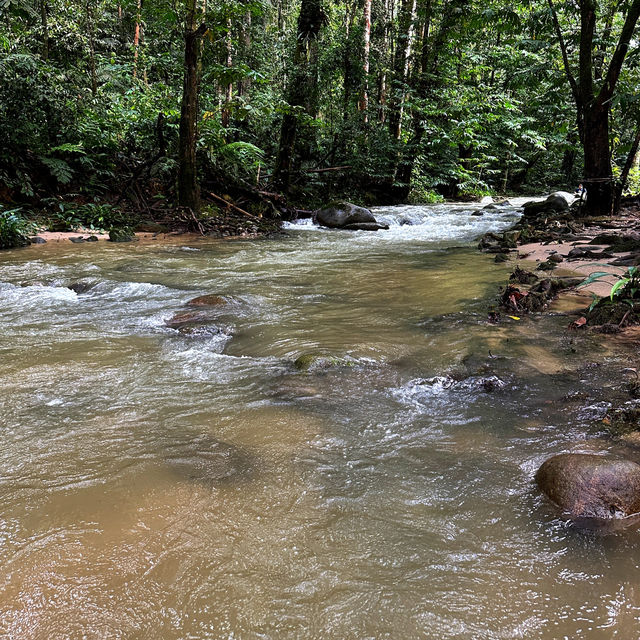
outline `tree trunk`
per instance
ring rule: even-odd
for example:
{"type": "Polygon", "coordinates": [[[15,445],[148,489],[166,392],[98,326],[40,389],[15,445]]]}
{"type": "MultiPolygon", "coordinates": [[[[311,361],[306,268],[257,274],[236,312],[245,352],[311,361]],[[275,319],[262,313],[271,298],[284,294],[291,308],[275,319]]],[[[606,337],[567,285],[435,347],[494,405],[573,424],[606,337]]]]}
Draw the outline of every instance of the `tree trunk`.
{"type": "MultiPolygon", "coordinates": [[[[230,109],[233,92],[233,85],[231,79],[227,78],[227,83],[224,89],[224,102],[221,115],[222,126],[226,128],[230,125],[230,109]]],[[[227,18],[225,41],[225,66],[227,69],[231,69],[233,65],[232,31],[231,18],[227,18]]]]}
{"type": "Polygon", "coordinates": [[[634,138],[618,183],[616,188],[613,211],[615,215],[618,213],[623,192],[626,187],[630,173],[633,168],[637,168],[640,161],[640,157],[638,153],[640,146],[640,124],[637,124],[634,138]]]}
{"type": "Polygon", "coordinates": [[[309,61],[312,50],[312,44],[318,37],[321,28],[327,20],[319,0],[302,0],[297,26],[297,43],[287,90],[287,100],[289,107],[283,118],[277,155],[273,178],[276,187],[285,193],[289,190],[293,157],[298,125],[297,107],[304,107],[309,105],[309,82],[307,77],[310,69],[309,61]]]}
{"type": "Polygon", "coordinates": [[[141,20],[142,0],[137,0],[137,8],[135,28],[134,35],[134,53],[133,76],[135,79],[137,76],[137,68],[139,53],[139,49],[141,33],[141,20]]]}
{"type": "MultiPolygon", "coordinates": [[[[456,23],[463,15],[470,0],[452,0],[444,5],[443,10],[444,14],[435,36],[431,42],[425,39],[421,42],[420,63],[420,73],[416,74],[413,80],[417,94],[424,97],[439,83],[438,77],[439,55],[444,45],[446,38],[450,37],[456,23]]],[[[404,184],[408,193],[410,187],[415,161],[424,133],[423,117],[419,111],[413,111],[413,134],[401,155],[395,175],[396,182],[404,184]]],[[[432,15],[432,5],[431,0],[425,0],[425,12],[426,20],[430,23],[432,15]]],[[[427,30],[426,35],[430,34],[427,30]]]]}
{"type": "Polygon", "coordinates": [[[399,140],[401,135],[402,116],[403,112],[405,95],[405,87],[408,75],[408,68],[411,50],[411,44],[416,5],[416,0],[403,0],[398,20],[399,24],[399,41],[394,64],[394,88],[389,107],[389,131],[394,138],[399,140]]]}
{"type": "Polygon", "coordinates": [[[364,43],[363,50],[363,69],[364,75],[362,97],[360,105],[360,109],[363,114],[363,120],[366,125],[368,122],[369,82],[370,60],[370,47],[371,25],[371,0],[364,0],[364,24],[363,39],[364,43]]]}
{"type": "MultiPolygon", "coordinates": [[[[243,32],[242,31],[243,53],[245,58],[250,55],[251,45],[252,12],[248,10],[245,15],[244,22],[242,26],[243,32]]],[[[251,77],[245,77],[238,81],[237,89],[239,97],[249,93],[251,85],[251,77]]]]}
{"type": "Polygon", "coordinates": [[[91,3],[94,0],[89,0],[86,5],[86,12],[88,32],[89,41],[90,67],[91,89],[93,97],[97,94],[97,78],[95,56],[94,29],[94,21],[91,3]]]}
{"type": "Polygon", "coordinates": [[[48,20],[48,13],[47,0],[41,0],[40,5],[41,14],[42,36],[42,57],[44,61],[47,61],[49,56],[49,43],[48,20]]]}
{"type": "Polygon", "coordinates": [[[609,142],[609,108],[596,104],[586,110],[584,119],[585,129],[584,152],[584,177],[583,184],[587,192],[586,205],[584,211],[585,215],[596,216],[611,215],[613,211],[614,197],[614,185],[612,176],[611,157],[609,142]]]}
{"type": "Polygon", "coordinates": [[[179,132],[178,171],[178,202],[180,206],[187,208],[197,214],[200,210],[200,192],[197,175],[196,154],[197,126],[199,81],[199,61],[201,53],[201,41],[206,29],[203,23],[196,29],[196,0],[187,0],[187,13],[185,23],[185,44],[184,79],[179,132]]]}

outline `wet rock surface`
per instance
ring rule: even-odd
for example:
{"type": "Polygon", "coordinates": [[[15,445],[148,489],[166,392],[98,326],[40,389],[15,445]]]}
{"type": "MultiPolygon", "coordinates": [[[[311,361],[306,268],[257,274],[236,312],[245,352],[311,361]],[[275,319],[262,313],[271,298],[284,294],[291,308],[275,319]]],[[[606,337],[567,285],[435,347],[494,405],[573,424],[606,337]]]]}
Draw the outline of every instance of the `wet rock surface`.
{"type": "Polygon", "coordinates": [[[582,519],[609,520],[626,518],[640,512],[640,465],[630,460],[610,456],[570,453],[555,456],[544,462],[536,474],[535,479],[539,489],[571,519],[582,519]]]}
{"type": "Polygon", "coordinates": [[[330,204],[324,208],[315,212],[314,217],[318,224],[330,228],[357,230],[373,230],[388,229],[388,226],[379,224],[370,210],[347,202],[337,202],[330,204]]]}
{"type": "Polygon", "coordinates": [[[222,296],[215,294],[206,294],[192,299],[187,302],[188,306],[204,307],[223,306],[228,304],[228,300],[222,296]]]}

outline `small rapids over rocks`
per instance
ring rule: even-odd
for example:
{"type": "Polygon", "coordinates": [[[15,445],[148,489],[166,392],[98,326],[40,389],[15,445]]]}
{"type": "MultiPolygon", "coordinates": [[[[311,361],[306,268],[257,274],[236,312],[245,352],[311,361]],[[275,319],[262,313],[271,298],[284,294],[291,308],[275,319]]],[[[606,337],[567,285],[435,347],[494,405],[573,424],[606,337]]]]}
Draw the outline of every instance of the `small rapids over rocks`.
{"type": "Polygon", "coordinates": [[[498,325],[487,323],[487,311],[511,271],[475,249],[479,235],[509,229],[521,213],[514,207],[456,204],[376,208],[373,213],[389,230],[353,231],[318,228],[309,220],[287,225],[285,236],[259,239],[45,245],[0,253],[0,395],[2,442],[0,453],[0,637],[36,640],[43,638],[261,638],[279,640],[290,638],[635,638],[640,618],[640,537],[633,529],[605,537],[570,526],[538,491],[532,478],[543,461],[557,454],[634,449],[627,435],[615,437],[602,420],[624,369],[633,365],[612,348],[604,361],[597,337],[566,331],[567,318],[551,314],[498,325]]]}

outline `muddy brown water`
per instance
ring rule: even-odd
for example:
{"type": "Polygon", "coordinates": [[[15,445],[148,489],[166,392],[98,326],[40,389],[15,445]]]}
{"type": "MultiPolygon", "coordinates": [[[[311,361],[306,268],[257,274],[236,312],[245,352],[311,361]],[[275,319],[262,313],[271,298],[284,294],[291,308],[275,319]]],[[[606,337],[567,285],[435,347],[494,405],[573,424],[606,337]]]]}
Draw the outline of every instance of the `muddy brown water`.
{"type": "Polygon", "coordinates": [[[377,213],[392,225],[388,233],[322,231],[306,224],[292,225],[288,237],[266,240],[74,245],[53,244],[0,253],[0,429],[0,637],[20,639],[87,638],[186,639],[635,638],[640,636],[640,534],[631,529],[604,537],[570,527],[538,494],[531,480],[540,462],[557,452],[608,447],[598,425],[602,390],[626,363],[616,353],[603,356],[596,340],[565,332],[566,317],[547,316],[489,326],[485,314],[508,270],[472,249],[473,239],[486,230],[507,228],[516,217],[512,209],[472,217],[473,206],[387,208],[377,213]],[[211,309],[208,330],[184,335],[164,324],[193,298],[211,292],[229,301],[211,309]],[[299,373],[291,362],[307,352],[330,356],[330,366],[299,373]],[[66,286],[79,281],[92,285],[79,295],[66,286]]]}

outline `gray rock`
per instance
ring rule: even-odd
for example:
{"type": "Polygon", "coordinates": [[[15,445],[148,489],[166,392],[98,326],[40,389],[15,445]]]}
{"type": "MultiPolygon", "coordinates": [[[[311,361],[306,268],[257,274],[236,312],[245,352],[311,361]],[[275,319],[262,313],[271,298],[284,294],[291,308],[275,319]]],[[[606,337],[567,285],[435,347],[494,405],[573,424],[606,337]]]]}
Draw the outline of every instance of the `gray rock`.
{"type": "Polygon", "coordinates": [[[370,210],[345,202],[337,202],[317,211],[314,216],[318,224],[331,228],[344,228],[348,225],[360,224],[364,223],[377,224],[377,222],[370,210]]]}
{"type": "Polygon", "coordinates": [[[384,225],[377,223],[366,222],[362,223],[351,223],[344,226],[343,229],[352,230],[362,230],[369,231],[386,230],[390,227],[388,225],[384,225]]]}
{"type": "Polygon", "coordinates": [[[559,191],[551,194],[543,201],[532,201],[528,202],[523,205],[524,211],[524,216],[528,218],[540,215],[548,215],[567,211],[575,199],[573,195],[566,192],[559,191]]]}
{"type": "Polygon", "coordinates": [[[68,285],[67,284],[67,288],[73,291],[77,294],[83,294],[85,293],[95,286],[95,283],[89,282],[77,281],[79,282],[74,282],[68,285]]]}

